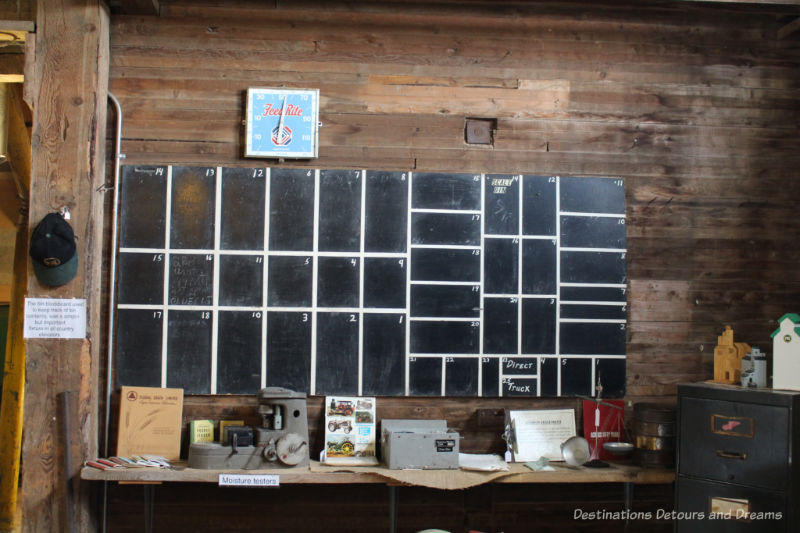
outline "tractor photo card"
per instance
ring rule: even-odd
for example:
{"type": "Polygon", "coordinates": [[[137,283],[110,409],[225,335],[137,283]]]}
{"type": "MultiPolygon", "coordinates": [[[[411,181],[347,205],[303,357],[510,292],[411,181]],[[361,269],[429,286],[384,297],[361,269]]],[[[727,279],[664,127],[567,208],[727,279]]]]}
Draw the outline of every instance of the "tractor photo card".
{"type": "Polygon", "coordinates": [[[325,406],[325,448],[322,455],[322,461],[327,464],[346,465],[377,465],[375,424],[376,402],[375,397],[327,396],[325,406]]]}

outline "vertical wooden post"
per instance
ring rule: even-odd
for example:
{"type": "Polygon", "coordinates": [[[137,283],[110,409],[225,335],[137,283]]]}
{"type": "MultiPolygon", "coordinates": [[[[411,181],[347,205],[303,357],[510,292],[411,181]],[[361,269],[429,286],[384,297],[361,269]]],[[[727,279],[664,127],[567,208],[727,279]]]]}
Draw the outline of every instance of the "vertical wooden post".
{"type": "MultiPolygon", "coordinates": [[[[26,352],[27,387],[24,423],[21,499],[23,514],[23,531],[61,531],[66,529],[63,507],[67,480],[77,479],[82,461],[97,454],[98,370],[102,351],[100,322],[103,209],[103,193],[97,190],[104,183],[108,63],[108,13],[101,0],[65,0],[58,2],[38,0],[35,48],[35,61],[31,80],[26,69],[26,86],[30,80],[38,90],[25,90],[33,97],[32,174],[30,197],[29,232],[48,213],[65,206],[70,210],[80,264],[77,277],[63,287],[42,286],[31,272],[28,277],[28,297],[53,298],[84,298],[87,304],[87,339],[62,340],[46,339],[28,340],[26,352]],[[59,432],[56,395],[65,391],[72,393],[75,434],[66,439],[59,432]],[[73,472],[62,472],[62,453],[70,454],[73,472]]],[[[83,532],[95,530],[86,486],[82,484],[74,494],[75,529],[83,532]]]]}
{"type": "MultiPolygon", "coordinates": [[[[23,324],[24,302],[27,286],[28,227],[26,219],[18,218],[15,241],[8,330],[3,377],[3,397],[0,406],[0,503],[0,532],[15,531],[19,526],[18,507],[18,487],[23,421],[23,412],[25,385],[25,345],[23,337],[23,324]]],[[[21,213],[27,213],[27,201],[30,184],[30,136],[26,126],[24,103],[21,97],[21,86],[9,84],[8,99],[8,153],[17,184],[21,213]]]]}
{"type": "Polygon", "coordinates": [[[25,385],[25,347],[22,335],[23,328],[24,299],[27,276],[27,253],[28,245],[27,224],[20,223],[17,230],[13,270],[13,280],[8,332],[5,357],[3,391],[3,400],[0,409],[0,425],[3,429],[3,433],[0,437],[0,532],[13,531],[19,527],[17,512],[19,470],[23,423],[23,412],[25,385]]]}

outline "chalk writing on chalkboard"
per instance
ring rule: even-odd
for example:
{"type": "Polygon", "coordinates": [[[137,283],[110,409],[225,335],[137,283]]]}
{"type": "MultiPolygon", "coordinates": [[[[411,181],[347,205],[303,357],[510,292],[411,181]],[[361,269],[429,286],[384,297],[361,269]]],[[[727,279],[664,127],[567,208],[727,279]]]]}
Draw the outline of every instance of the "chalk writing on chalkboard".
{"type": "Polygon", "coordinates": [[[366,169],[243,168],[130,165],[122,169],[117,284],[116,376],[118,385],[181,386],[189,394],[250,394],[265,386],[281,386],[311,394],[453,396],[594,396],[601,384],[604,397],[624,396],[627,328],[627,262],[624,183],[621,179],[510,174],[387,171],[366,169]]]}

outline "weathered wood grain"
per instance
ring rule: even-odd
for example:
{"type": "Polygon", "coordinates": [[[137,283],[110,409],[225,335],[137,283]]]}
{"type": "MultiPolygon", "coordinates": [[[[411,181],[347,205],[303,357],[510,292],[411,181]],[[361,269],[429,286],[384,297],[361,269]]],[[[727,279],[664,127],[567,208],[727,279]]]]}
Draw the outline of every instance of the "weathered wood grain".
{"type": "Polygon", "coordinates": [[[98,362],[101,356],[100,325],[103,206],[103,196],[96,190],[104,180],[106,91],[108,75],[108,16],[101,2],[73,0],[57,6],[42,2],[37,5],[36,61],[33,76],[39,87],[38,93],[33,93],[32,166],[29,221],[31,230],[48,213],[67,207],[72,215],[70,221],[76,236],[79,270],[75,279],[59,288],[41,285],[29,269],[27,283],[27,297],[87,299],[86,339],[28,339],[26,354],[27,393],[25,399],[21,497],[24,531],[59,531],[67,528],[67,506],[72,506],[75,528],[87,532],[94,528],[88,486],[82,485],[72,493],[65,488],[74,481],[85,458],[97,454],[98,424],[98,362]],[[74,401],[61,412],[57,412],[56,395],[63,391],[70,392],[74,401]],[[74,434],[66,435],[62,430],[65,416],[70,416],[74,434]],[[71,472],[64,468],[70,458],[71,472]]]}

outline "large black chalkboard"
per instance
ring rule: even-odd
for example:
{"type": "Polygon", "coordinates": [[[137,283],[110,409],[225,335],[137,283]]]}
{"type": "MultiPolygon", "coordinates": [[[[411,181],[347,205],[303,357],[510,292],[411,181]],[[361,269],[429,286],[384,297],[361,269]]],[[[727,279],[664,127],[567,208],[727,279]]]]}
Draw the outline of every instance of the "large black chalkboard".
{"type": "Polygon", "coordinates": [[[225,306],[234,306],[257,307],[262,306],[263,294],[264,264],[263,257],[250,255],[220,255],[219,264],[219,304],[225,306]]]}
{"type": "Polygon", "coordinates": [[[560,359],[552,357],[540,359],[540,380],[541,394],[544,396],[558,396],[560,389],[559,377],[560,375],[560,367],[566,363],[566,359],[560,359]]]}
{"type": "Polygon", "coordinates": [[[267,305],[273,307],[308,307],[312,306],[313,282],[313,258],[309,256],[270,256],[268,262],[268,290],[267,305]]]}
{"type": "Polygon", "coordinates": [[[320,174],[319,227],[319,251],[353,251],[358,252],[360,248],[361,226],[361,205],[362,171],[344,170],[321,170],[320,174]]]}
{"type": "Polygon", "coordinates": [[[561,366],[561,375],[560,382],[562,395],[573,396],[579,395],[590,396],[594,395],[591,370],[592,370],[592,362],[590,359],[568,358],[563,358],[561,366]]]}
{"type": "Polygon", "coordinates": [[[626,242],[626,236],[625,219],[612,217],[578,216],[562,216],[561,221],[561,242],[564,247],[614,248],[625,248],[626,242]]]}
{"type": "Polygon", "coordinates": [[[555,353],[556,311],[555,299],[546,298],[525,298],[522,302],[522,339],[521,354],[550,354],[555,353]]]}
{"type": "Polygon", "coordinates": [[[373,171],[367,171],[365,186],[365,205],[363,218],[365,227],[364,246],[366,252],[389,252],[402,253],[407,251],[408,190],[408,177],[407,173],[373,171]]]}
{"type": "Polygon", "coordinates": [[[318,257],[317,302],[318,307],[359,307],[360,275],[359,267],[362,259],[355,257],[318,257]]]}
{"type": "Polygon", "coordinates": [[[363,344],[363,384],[362,393],[369,395],[403,395],[405,390],[405,366],[407,358],[406,337],[407,317],[402,314],[389,314],[365,313],[363,317],[364,327],[363,344]]]}
{"type": "Polygon", "coordinates": [[[501,366],[505,375],[512,376],[529,376],[537,374],[537,357],[505,357],[501,359],[501,366]]]}
{"type": "Polygon", "coordinates": [[[170,249],[212,249],[214,242],[214,230],[217,169],[210,167],[173,167],[172,174],[170,235],[170,249]]]}
{"type": "Polygon", "coordinates": [[[519,294],[519,263],[518,258],[520,253],[519,238],[486,238],[484,242],[484,292],[492,294],[519,294]]]}
{"type": "Polygon", "coordinates": [[[261,382],[261,354],[263,314],[259,312],[245,311],[222,311],[218,313],[219,323],[217,349],[217,392],[223,394],[258,389],[261,382]]]}
{"type": "Polygon", "coordinates": [[[523,241],[522,250],[522,294],[556,295],[557,291],[558,280],[556,270],[557,263],[556,258],[558,247],[554,240],[527,239],[523,241]]]}
{"type": "Polygon", "coordinates": [[[480,308],[479,286],[459,285],[411,285],[411,317],[478,317],[480,308]]]}
{"type": "Polygon", "coordinates": [[[161,310],[137,309],[119,309],[117,317],[119,322],[124,325],[117,330],[117,356],[116,376],[118,385],[145,386],[157,386],[161,384],[162,366],[162,343],[163,327],[165,318],[161,310]]]}
{"type": "Polygon", "coordinates": [[[561,301],[589,301],[626,302],[626,288],[602,287],[604,286],[592,287],[581,286],[577,287],[570,286],[561,288],[561,301]]]}
{"type": "Polygon", "coordinates": [[[397,309],[406,307],[406,277],[407,263],[405,259],[374,257],[367,257],[364,262],[364,307],[371,308],[393,308],[397,309]]]}
{"type": "Polygon", "coordinates": [[[410,391],[412,395],[431,396],[437,396],[442,394],[442,359],[438,358],[424,357],[413,357],[409,362],[409,371],[410,391]]]}
{"type": "Polygon", "coordinates": [[[480,250],[458,249],[416,248],[411,250],[411,281],[467,282],[481,282],[480,267],[481,260],[480,250]]]}
{"type": "Polygon", "coordinates": [[[432,353],[443,354],[459,353],[464,354],[479,354],[479,330],[475,322],[455,321],[412,321],[410,326],[411,338],[411,352],[426,354],[432,353]]]}
{"type": "Polygon", "coordinates": [[[416,172],[413,175],[414,180],[412,192],[412,208],[442,209],[455,210],[481,210],[481,174],[463,174],[422,173],[416,172]]]}
{"type": "Polygon", "coordinates": [[[571,177],[558,178],[560,190],[560,212],[602,213],[611,214],[625,214],[625,200],[623,184],[623,180],[619,179],[571,177]]]}
{"type": "Polygon", "coordinates": [[[523,191],[523,234],[531,235],[555,236],[558,214],[556,207],[557,187],[559,181],[557,177],[528,176],[524,178],[523,191]]]}
{"type": "Polygon", "coordinates": [[[120,184],[120,195],[124,200],[120,207],[120,227],[119,234],[120,248],[163,248],[165,242],[167,186],[168,168],[164,166],[127,166],[122,169],[120,184]]]}
{"type": "Polygon", "coordinates": [[[477,395],[478,389],[478,368],[480,360],[476,358],[460,357],[450,357],[445,359],[445,389],[444,394],[447,396],[473,396],[477,395]]]}
{"type": "Polygon", "coordinates": [[[359,316],[354,313],[326,312],[317,314],[316,387],[318,394],[343,394],[354,395],[358,393],[358,370],[359,316]]]}
{"type": "Polygon", "coordinates": [[[315,184],[313,171],[297,169],[273,169],[270,174],[269,211],[269,249],[281,251],[296,251],[311,250],[313,246],[315,184]]]}
{"type": "Polygon", "coordinates": [[[480,222],[479,215],[466,214],[420,213],[414,212],[412,216],[411,232],[412,238],[412,244],[425,245],[464,245],[478,246],[480,242],[480,222]]]}
{"type": "Polygon", "coordinates": [[[518,302],[510,298],[484,298],[483,349],[484,354],[507,354],[518,353],[518,325],[519,321],[518,302]]]}
{"type": "Polygon", "coordinates": [[[310,313],[298,312],[267,312],[267,349],[266,382],[267,386],[279,386],[288,388],[292,390],[304,391],[309,389],[310,379],[311,332],[313,322],[310,313]]]}
{"type": "Polygon", "coordinates": [[[224,170],[221,177],[220,248],[226,250],[263,250],[264,244],[265,199],[266,183],[266,168],[235,168],[224,170]]]}
{"type": "Polygon", "coordinates": [[[561,251],[561,282],[589,284],[596,283],[605,284],[626,284],[626,252],[616,252],[612,253],[588,251],[561,251]]]}
{"type": "Polygon", "coordinates": [[[572,304],[568,305],[562,304],[560,310],[560,314],[561,318],[588,319],[613,319],[624,320],[626,316],[626,305],[602,305],[602,306],[587,304],[588,305],[572,304]]]}
{"type": "Polygon", "coordinates": [[[186,394],[202,394],[209,390],[212,370],[211,365],[211,351],[212,329],[214,319],[209,311],[195,311],[171,310],[168,313],[167,352],[167,367],[166,386],[172,388],[183,388],[186,394]]]}
{"type": "Polygon", "coordinates": [[[501,235],[519,235],[520,209],[520,177],[509,175],[488,175],[485,180],[485,233],[501,235]]]}
{"type": "Polygon", "coordinates": [[[501,360],[497,358],[481,357],[481,391],[484,396],[494,397],[500,395],[500,387],[499,380],[500,372],[499,365],[501,360]]]}
{"type": "Polygon", "coordinates": [[[620,355],[625,353],[626,328],[624,323],[601,323],[569,322],[561,325],[560,332],[561,354],[591,355],[606,354],[616,354],[620,355]]]}
{"type": "Polygon", "coordinates": [[[188,394],[252,394],[262,386],[281,386],[314,394],[460,396],[524,396],[593,395],[600,382],[604,397],[624,396],[627,295],[625,199],[623,183],[618,179],[496,174],[333,169],[130,166],[122,169],[117,285],[116,377],[119,384],[183,387],[188,394]]]}
{"type": "Polygon", "coordinates": [[[118,266],[118,302],[125,304],[135,304],[156,305],[163,302],[164,274],[164,253],[127,253],[120,256],[118,266]]]}
{"type": "Polygon", "coordinates": [[[169,287],[168,300],[170,305],[181,306],[197,305],[202,306],[211,305],[213,301],[214,283],[213,273],[214,269],[213,255],[207,254],[171,254],[169,260],[169,287]]]}

